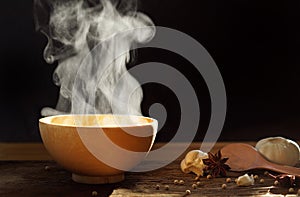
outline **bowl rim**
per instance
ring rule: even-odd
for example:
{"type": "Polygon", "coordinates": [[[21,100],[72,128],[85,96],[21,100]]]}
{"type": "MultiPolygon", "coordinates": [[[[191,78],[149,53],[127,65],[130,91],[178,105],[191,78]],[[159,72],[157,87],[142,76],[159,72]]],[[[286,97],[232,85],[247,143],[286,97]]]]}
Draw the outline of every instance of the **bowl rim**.
{"type": "Polygon", "coordinates": [[[141,115],[120,114],[59,114],[61,115],[56,115],[44,117],[39,119],[39,123],[42,123],[48,125],[61,126],[66,127],[85,128],[118,128],[135,127],[150,126],[157,125],[158,121],[156,119],[149,117],[141,115]],[[123,116],[142,118],[145,118],[152,121],[147,123],[132,124],[128,124],[112,125],[95,125],[87,126],[66,124],[55,123],[51,122],[52,119],[57,117],[76,116],[108,116],[106,115],[122,117],[123,116]]]}

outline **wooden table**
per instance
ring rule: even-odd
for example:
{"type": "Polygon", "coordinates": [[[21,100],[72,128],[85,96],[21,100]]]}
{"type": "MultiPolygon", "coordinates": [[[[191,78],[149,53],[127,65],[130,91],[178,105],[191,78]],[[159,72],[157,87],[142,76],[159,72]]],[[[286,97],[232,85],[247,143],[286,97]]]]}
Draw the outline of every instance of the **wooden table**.
{"type": "MultiPolygon", "coordinates": [[[[43,145],[39,143],[0,143],[0,196],[18,197],[21,196],[63,196],[81,197],[84,196],[92,196],[92,192],[97,192],[97,196],[110,196],[114,197],[131,196],[185,196],[186,190],[191,190],[191,196],[268,196],[268,192],[272,192],[274,196],[282,196],[288,193],[288,188],[275,187],[273,184],[274,180],[264,175],[262,171],[249,172],[260,175],[258,180],[256,180],[255,185],[248,187],[239,187],[235,184],[234,179],[241,174],[231,173],[228,176],[232,178],[233,182],[227,183],[227,188],[222,190],[221,185],[225,183],[225,178],[221,178],[207,179],[206,177],[200,178],[200,185],[194,190],[191,185],[197,181],[194,180],[195,175],[182,173],[180,169],[180,163],[184,155],[182,155],[176,160],[170,164],[158,170],[141,173],[137,173],[129,172],[125,174],[126,179],[122,182],[114,184],[96,185],[91,185],[75,183],[71,179],[71,173],[66,171],[54,162],[48,154],[43,145]],[[184,181],[184,185],[176,185],[173,183],[175,179],[184,181]],[[264,183],[258,183],[260,179],[264,179],[264,183]],[[167,184],[169,186],[169,190],[164,189],[167,184]],[[161,185],[158,190],[155,185],[161,185]]],[[[218,142],[211,151],[215,152],[230,142],[218,142]]],[[[193,143],[187,151],[194,149],[199,149],[201,143],[193,143]]],[[[183,148],[183,143],[173,144],[175,148],[183,148]]],[[[163,145],[159,143],[154,145],[154,149],[163,145]]],[[[290,194],[286,196],[297,196],[294,194],[290,194]]],[[[246,142],[253,145],[255,142],[246,142]]],[[[299,190],[295,187],[295,193],[299,190]]]]}

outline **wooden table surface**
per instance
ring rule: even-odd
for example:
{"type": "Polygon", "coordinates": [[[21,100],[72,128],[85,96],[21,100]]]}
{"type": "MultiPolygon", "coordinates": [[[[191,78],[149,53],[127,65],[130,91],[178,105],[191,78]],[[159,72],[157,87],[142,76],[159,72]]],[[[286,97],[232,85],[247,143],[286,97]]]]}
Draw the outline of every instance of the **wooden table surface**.
{"type": "MultiPolygon", "coordinates": [[[[114,197],[131,196],[185,196],[186,190],[191,190],[191,196],[291,196],[295,196],[299,188],[295,188],[295,193],[289,193],[288,188],[276,187],[273,184],[274,180],[264,175],[262,170],[253,171],[248,173],[258,174],[259,178],[252,187],[240,187],[236,185],[234,181],[227,183],[223,177],[211,179],[204,177],[200,178],[200,185],[194,190],[191,185],[197,181],[194,180],[195,175],[182,173],[180,169],[180,163],[184,154],[170,164],[160,169],[152,171],[140,173],[126,172],[124,181],[115,184],[93,185],[75,183],[71,179],[71,173],[65,170],[53,161],[41,143],[0,143],[0,196],[18,197],[21,196],[70,196],[74,197],[91,196],[93,191],[97,191],[97,196],[110,196],[114,197]],[[184,185],[174,185],[174,179],[184,180],[184,185]],[[227,184],[227,188],[223,190],[220,186],[225,183],[227,184]],[[264,179],[264,183],[259,183],[259,179],[264,179]],[[167,184],[169,186],[169,190],[164,189],[167,184]],[[158,190],[155,185],[161,185],[158,190]],[[48,166],[49,170],[45,170],[45,166],[48,166]]],[[[225,145],[233,142],[217,142],[211,152],[215,152],[225,145]]],[[[193,143],[185,152],[194,149],[199,149],[201,143],[193,143]]],[[[232,180],[243,174],[230,173],[228,175],[232,180]]],[[[182,149],[183,145],[182,143],[171,144],[177,149],[182,149]]],[[[161,147],[164,144],[156,143],[153,148],[161,147]]],[[[245,142],[254,145],[254,142],[245,142]]]]}

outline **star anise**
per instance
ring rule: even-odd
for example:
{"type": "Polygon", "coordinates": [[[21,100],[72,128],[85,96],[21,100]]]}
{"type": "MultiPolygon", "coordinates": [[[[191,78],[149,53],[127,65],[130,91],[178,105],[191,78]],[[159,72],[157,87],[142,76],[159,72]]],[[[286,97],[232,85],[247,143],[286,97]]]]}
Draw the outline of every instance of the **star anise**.
{"type": "Polygon", "coordinates": [[[222,156],[220,150],[215,154],[214,154],[210,152],[209,151],[208,156],[210,158],[204,159],[203,158],[203,162],[206,166],[204,170],[207,174],[209,174],[214,177],[219,176],[226,176],[226,171],[230,169],[230,167],[226,164],[225,164],[228,159],[229,158],[222,158],[222,156]]]}

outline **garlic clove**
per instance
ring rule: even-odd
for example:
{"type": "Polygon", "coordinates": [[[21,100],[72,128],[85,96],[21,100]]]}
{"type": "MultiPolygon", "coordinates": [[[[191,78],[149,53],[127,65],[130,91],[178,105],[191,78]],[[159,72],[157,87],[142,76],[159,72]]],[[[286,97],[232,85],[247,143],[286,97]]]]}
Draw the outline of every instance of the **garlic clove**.
{"type": "Polygon", "coordinates": [[[300,149],[298,144],[292,140],[281,137],[270,137],[261,140],[257,142],[256,146],[255,146],[258,151],[259,152],[268,160],[275,163],[283,165],[295,166],[299,160],[300,154],[300,149]]]}
{"type": "Polygon", "coordinates": [[[238,186],[249,186],[254,185],[254,179],[253,175],[249,176],[250,175],[246,174],[245,175],[238,177],[236,182],[238,186]]]}
{"type": "Polygon", "coordinates": [[[186,162],[184,158],[181,162],[181,166],[180,164],[182,172],[186,173],[190,173],[191,172],[186,164],[186,162]]]}
{"type": "Polygon", "coordinates": [[[193,172],[194,173],[198,176],[203,176],[203,170],[205,166],[205,165],[202,160],[203,159],[208,158],[208,154],[199,150],[193,150],[189,152],[188,152],[184,159],[182,160],[180,165],[181,167],[182,172],[187,173],[193,172]]]}
{"type": "Polygon", "coordinates": [[[186,164],[188,165],[192,164],[196,162],[198,162],[199,159],[207,158],[208,157],[207,153],[203,152],[200,150],[193,150],[189,151],[185,157],[186,164]]]}
{"type": "Polygon", "coordinates": [[[190,171],[197,175],[197,177],[202,176],[203,176],[203,172],[204,174],[203,170],[205,166],[203,165],[199,165],[201,166],[191,166],[189,169],[190,171]]]}

